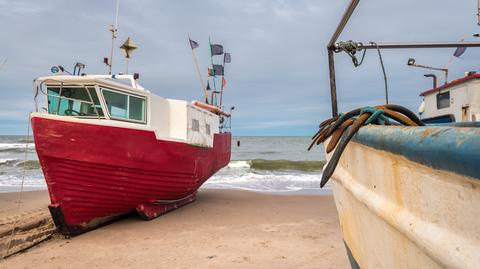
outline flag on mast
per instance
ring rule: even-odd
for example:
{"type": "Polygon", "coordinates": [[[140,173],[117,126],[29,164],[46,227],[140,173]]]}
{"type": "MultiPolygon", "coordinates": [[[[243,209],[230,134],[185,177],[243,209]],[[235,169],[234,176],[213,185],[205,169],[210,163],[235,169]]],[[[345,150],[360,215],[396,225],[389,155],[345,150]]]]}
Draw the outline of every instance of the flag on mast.
{"type": "Polygon", "coordinates": [[[189,42],[192,49],[192,50],[198,47],[199,47],[199,46],[198,42],[195,41],[189,38],[189,42]]]}
{"type": "Polygon", "coordinates": [[[219,55],[223,54],[223,46],[219,44],[212,44],[210,45],[211,47],[211,52],[212,56],[215,55],[219,55]]]}
{"type": "Polygon", "coordinates": [[[213,64],[212,68],[210,69],[209,67],[208,72],[209,76],[222,76],[224,73],[223,65],[221,65],[213,64]]]}
{"type": "MultiPolygon", "coordinates": [[[[468,47],[457,47],[457,48],[454,53],[453,56],[457,57],[457,58],[464,54],[467,48],[468,47]]],[[[463,43],[463,40],[462,41],[463,43]]]]}
{"type": "Polygon", "coordinates": [[[226,52],[224,54],[224,63],[231,63],[231,54],[226,52]]]}

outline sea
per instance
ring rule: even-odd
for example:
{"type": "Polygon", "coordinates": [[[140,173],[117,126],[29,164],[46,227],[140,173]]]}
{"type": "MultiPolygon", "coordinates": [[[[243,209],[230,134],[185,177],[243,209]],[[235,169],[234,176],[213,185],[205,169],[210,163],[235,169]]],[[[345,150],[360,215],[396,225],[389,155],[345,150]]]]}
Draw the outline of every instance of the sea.
{"type": "MultiPolygon", "coordinates": [[[[229,165],[216,173],[201,188],[230,189],[237,189],[268,193],[285,194],[328,194],[332,191],[329,184],[322,189],[318,188],[321,177],[322,169],[326,162],[321,144],[310,151],[306,151],[311,141],[310,137],[259,137],[243,136],[232,138],[232,155],[229,165]]],[[[22,136],[0,136],[0,192],[17,192],[21,190],[23,180],[23,190],[26,191],[47,189],[35,150],[33,139],[22,136]]]]}

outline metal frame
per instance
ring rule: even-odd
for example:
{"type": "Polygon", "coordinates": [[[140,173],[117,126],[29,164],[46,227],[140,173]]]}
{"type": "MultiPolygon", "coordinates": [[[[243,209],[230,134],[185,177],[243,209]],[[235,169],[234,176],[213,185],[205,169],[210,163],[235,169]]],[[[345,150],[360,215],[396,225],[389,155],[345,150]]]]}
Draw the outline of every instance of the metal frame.
{"type": "MultiPolygon", "coordinates": [[[[338,116],[337,96],[334,59],[334,53],[338,47],[336,43],[338,38],[347,24],[349,20],[360,0],[352,0],[343,15],[327,46],[329,67],[330,85],[332,116],[338,116]]],[[[362,49],[383,49],[398,49],[441,48],[471,47],[480,47],[480,42],[449,42],[443,43],[425,42],[423,43],[377,43],[377,45],[366,43],[362,45],[362,49]]]]}

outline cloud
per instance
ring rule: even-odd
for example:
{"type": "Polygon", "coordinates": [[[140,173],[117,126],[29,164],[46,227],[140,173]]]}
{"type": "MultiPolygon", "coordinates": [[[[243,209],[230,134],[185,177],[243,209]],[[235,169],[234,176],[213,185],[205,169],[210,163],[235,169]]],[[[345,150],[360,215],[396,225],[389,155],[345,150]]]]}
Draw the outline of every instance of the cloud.
{"type": "MultiPolygon", "coordinates": [[[[130,35],[139,46],[130,62],[130,70],[141,74],[140,84],[160,96],[189,100],[200,99],[202,94],[195,72],[187,38],[189,34],[201,44],[197,51],[203,74],[211,60],[208,56],[208,38],[223,44],[232,55],[232,63],[226,68],[228,85],[225,92],[226,108],[235,105],[233,128],[237,135],[263,134],[311,135],[320,121],[330,116],[330,102],[327,60],[325,47],[349,1],[288,0],[162,1],[147,1],[121,0],[119,30],[116,48],[130,35]]],[[[60,64],[71,69],[76,61],[87,64],[87,73],[105,73],[107,69],[102,60],[110,51],[110,33],[107,29],[114,19],[115,0],[101,1],[14,1],[0,0],[0,22],[4,38],[0,44],[0,62],[7,57],[9,61],[0,72],[0,133],[5,133],[8,124],[8,132],[24,133],[22,115],[33,107],[32,80],[36,77],[48,74],[51,65],[60,64]]],[[[455,41],[478,30],[475,17],[476,9],[474,1],[445,1],[423,0],[388,1],[372,0],[360,4],[339,40],[349,40],[386,42],[399,41],[455,41]]],[[[421,101],[417,93],[432,86],[430,81],[423,77],[425,71],[406,66],[406,60],[412,56],[420,63],[443,67],[452,53],[452,49],[383,51],[391,101],[415,110],[421,101]]],[[[340,111],[384,102],[383,79],[376,51],[369,51],[363,65],[357,69],[353,67],[350,58],[343,54],[335,55],[339,105],[340,111]]],[[[450,77],[462,76],[464,71],[477,70],[478,49],[468,49],[463,58],[451,65],[450,77]]],[[[124,67],[123,59],[117,48],[114,57],[114,72],[122,72],[124,67]]]]}

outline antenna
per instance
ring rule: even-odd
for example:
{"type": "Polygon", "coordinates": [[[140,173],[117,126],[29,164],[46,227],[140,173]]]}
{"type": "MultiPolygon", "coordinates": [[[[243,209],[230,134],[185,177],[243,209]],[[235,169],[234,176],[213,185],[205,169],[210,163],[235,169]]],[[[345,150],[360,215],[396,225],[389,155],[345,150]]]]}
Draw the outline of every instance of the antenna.
{"type": "Polygon", "coordinates": [[[115,24],[114,25],[110,25],[110,30],[112,34],[112,41],[110,55],[110,60],[108,64],[109,68],[109,74],[112,74],[112,69],[113,53],[115,40],[117,36],[118,24],[119,5],[119,0],[116,0],[115,24]]]}
{"type": "Polygon", "coordinates": [[[480,0],[477,0],[477,25],[479,25],[480,27],[480,0]]]}

